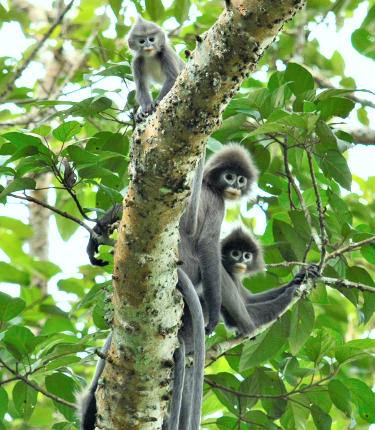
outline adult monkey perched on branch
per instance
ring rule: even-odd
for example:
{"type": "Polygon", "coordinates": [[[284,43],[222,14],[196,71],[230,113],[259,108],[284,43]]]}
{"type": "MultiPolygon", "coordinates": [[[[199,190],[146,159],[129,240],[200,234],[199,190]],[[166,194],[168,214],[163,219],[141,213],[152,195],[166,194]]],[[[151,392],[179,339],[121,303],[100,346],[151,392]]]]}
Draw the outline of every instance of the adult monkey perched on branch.
{"type": "Polygon", "coordinates": [[[173,295],[177,279],[175,273],[176,263],[177,231],[180,217],[186,205],[184,201],[188,194],[187,186],[208,137],[220,125],[222,113],[239,88],[243,80],[256,66],[259,59],[286,22],[302,4],[287,0],[278,2],[263,0],[255,3],[249,0],[234,0],[221,15],[215,25],[198,39],[198,43],[172,89],[163,99],[163,109],[157,109],[152,121],[134,131],[131,145],[130,182],[129,190],[124,202],[124,208],[115,255],[113,294],[114,315],[113,319],[114,339],[109,353],[115,365],[106,367],[102,375],[109,383],[99,389],[98,406],[101,426],[109,428],[160,428],[165,405],[159,401],[169,398],[166,381],[171,373],[167,365],[175,348],[176,330],[180,312],[173,295]]]}

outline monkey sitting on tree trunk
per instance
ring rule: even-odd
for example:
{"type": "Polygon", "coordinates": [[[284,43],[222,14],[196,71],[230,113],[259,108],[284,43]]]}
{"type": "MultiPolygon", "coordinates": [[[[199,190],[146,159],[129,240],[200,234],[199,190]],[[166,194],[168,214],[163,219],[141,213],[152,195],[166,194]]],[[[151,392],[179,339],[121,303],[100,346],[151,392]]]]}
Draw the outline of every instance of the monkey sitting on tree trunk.
{"type": "Polygon", "coordinates": [[[171,89],[177,77],[186,64],[168,43],[167,35],[163,29],[155,23],[147,21],[138,15],[134,24],[127,38],[128,44],[134,56],[131,64],[134,80],[136,87],[136,98],[142,108],[142,112],[136,115],[136,122],[141,122],[154,111],[162,99],[171,89]],[[154,102],[152,98],[151,85],[162,85],[161,91],[154,102]]]}

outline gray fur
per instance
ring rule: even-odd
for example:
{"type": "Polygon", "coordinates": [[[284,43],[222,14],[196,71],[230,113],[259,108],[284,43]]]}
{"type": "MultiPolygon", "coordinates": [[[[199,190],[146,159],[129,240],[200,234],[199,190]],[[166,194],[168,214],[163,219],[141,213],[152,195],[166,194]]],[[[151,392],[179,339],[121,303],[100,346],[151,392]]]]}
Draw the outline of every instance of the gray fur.
{"type": "Polygon", "coordinates": [[[258,178],[258,171],[254,164],[248,151],[241,146],[233,143],[226,146],[211,157],[204,167],[203,178],[199,203],[191,199],[187,210],[180,219],[180,232],[179,257],[185,263],[182,267],[203,299],[208,313],[208,324],[206,330],[207,335],[213,332],[219,321],[221,300],[220,275],[221,271],[220,240],[220,232],[225,213],[225,200],[235,200],[249,196],[258,178]],[[198,206],[198,214],[194,234],[191,236],[191,215],[195,210],[190,211],[189,205],[198,206]],[[227,180],[227,175],[232,175],[232,180],[227,180]],[[246,181],[245,185],[240,182],[244,177],[246,181]]]}
{"type": "MultiPolygon", "coordinates": [[[[199,293],[204,310],[208,315],[208,324],[206,328],[206,333],[211,333],[217,325],[220,317],[221,299],[220,276],[221,271],[220,242],[220,232],[225,213],[225,199],[235,200],[249,195],[258,177],[258,171],[252,161],[250,154],[240,145],[230,144],[213,155],[203,169],[203,157],[200,162],[193,182],[192,193],[188,207],[180,221],[180,232],[179,257],[184,263],[182,268],[199,293]],[[232,180],[228,181],[225,175],[232,174],[232,180]],[[246,179],[245,185],[241,181],[241,177],[246,179]],[[201,188],[199,194],[199,186],[201,182],[201,188]]],[[[200,425],[203,378],[203,371],[199,380],[195,367],[198,365],[198,359],[204,367],[204,350],[201,357],[192,343],[192,323],[190,315],[185,311],[182,319],[183,325],[180,331],[184,337],[186,346],[186,352],[190,353],[194,349],[194,370],[187,371],[182,399],[180,417],[179,430],[198,430],[200,425]]]]}
{"type": "Polygon", "coordinates": [[[179,411],[179,420],[173,419],[171,414],[170,422],[171,422],[170,430],[199,430],[202,406],[203,390],[203,380],[205,361],[205,343],[204,320],[201,305],[196,291],[189,278],[183,270],[179,267],[178,272],[178,286],[188,306],[187,312],[184,313],[183,326],[179,332],[179,337],[184,340],[186,347],[186,352],[194,351],[194,365],[189,374],[193,380],[188,379],[185,383],[182,395],[181,405],[174,406],[172,396],[172,410],[177,414],[179,411]],[[178,427],[173,427],[172,422],[178,424],[178,427]],[[187,383],[191,390],[187,389],[187,383]]]}
{"type": "MultiPolygon", "coordinates": [[[[76,396],[76,401],[78,408],[78,412],[80,419],[80,430],[93,430],[95,427],[97,409],[96,405],[95,392],[97,388],[99,379],[104,369],[106,362],[103,358],[99,358],[95,372],[94,376],[90,384],[90,386],[81,393],[76,396]]],[[[112,339],[112,331],[107,338],[103,346],[101,351],[103,354],[107,353],[110,347],[112,339]]]]}
{"type": "Polygon", "coordinates": [[[199,203],[201,195],[202,182],[203,178],[205,161],[206,151],[205,149],[202,157],[199,162],[192,182],[191,191],[190,201],[188,206],[185,212],[186,223],[185,228],[188,236],[193,236],[196,232],[198,224],[199,203]]]}
{"type": "MultiPolygon", "coordinates": [[[[306,273],[305,269],[298,273],[291,282],[281,287],[260,293],[254,294],[243,286],[242,278],[263,271],[265,266],[261,247],[257,239],[242,227],[238,226],[221,241],[222,249],[222,267],[221,271],[222,281],[222,305],[221,310],[225,324],[230,329],[236,330],[237,334],[249,335],[262,325],[276,320],[291,302],[295,292],[304,280],[306,273]],[[238,272],[244,270],[243,274],[238,272]]],[[[314,265],[307,268],[307,276],[314,277],[319,275],[314,265]]]]}
{"type": "Polygon", "coordinates": [[[136,20],[127,38],[129,46],[134,56],[132,62],[132,69],[134,80],[136,87],[136,98],[142,108],[142,112],[136,115],[136,121],[140,122],[155,110],[157,106],[163,98],[171,89],[177,77],[186,64],[169,45],[165,31],[155,23],[147,21],[138,15],[136,20]],[[162,85],[161,91],[155,101],[152,100],[151,85],[162,85]]]}

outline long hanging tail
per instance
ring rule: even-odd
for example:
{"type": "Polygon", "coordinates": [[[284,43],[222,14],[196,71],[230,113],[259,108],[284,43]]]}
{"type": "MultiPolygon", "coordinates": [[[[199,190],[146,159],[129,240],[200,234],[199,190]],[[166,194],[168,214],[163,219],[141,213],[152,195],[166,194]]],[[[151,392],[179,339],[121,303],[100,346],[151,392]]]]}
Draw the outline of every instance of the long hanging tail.
{"type": "Polygon", "coordinates": [[[199,207],[201,192],[203,177],[205,160],[206,150],[205,150],[198,164],[192,183],[190,200],[185,212],[186,220],[186,232],[188,236],[194,236],[196,232],[198,223],[198,217],[199,207]]]}
{"type": "Polygon", "coordinates": [[[174,374],[173,391],[171,403],[171,409],[169,421],[169,430],[178,430],[181,406],[182,396],[184,386],[185,372],[185,344],[183,340],[179,338],[180,346],[176,350],[174,354],[174,374]]]}
{"type": "Polygon", "coordinates": [[[180,430],[199,430],[200,426],[203,392],[203,382],[205,359],[205,341],[204,320],[201,305],[196,291],[189,278],[183,270],[179,267],[178,271],[179,287],[188,306],[190,313],[193,327],[194,337],[194,366],[192,370],[192,379],[191,390],[188,389],[189,381],[185,384],[185,390],[183,394],[184,399],[190,403],[190,407],[188,411],[188,417],[182,417],[180,424],[180,430]]]}

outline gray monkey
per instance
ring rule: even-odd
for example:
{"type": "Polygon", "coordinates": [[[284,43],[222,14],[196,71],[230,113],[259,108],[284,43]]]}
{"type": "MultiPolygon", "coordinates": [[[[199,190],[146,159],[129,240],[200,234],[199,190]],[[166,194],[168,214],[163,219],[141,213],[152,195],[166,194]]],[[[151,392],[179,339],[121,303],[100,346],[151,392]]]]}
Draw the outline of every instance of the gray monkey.
{"type": "Polygon", "coordinates": [[[226,326],[238,334],[249,335],[258,327],[277,319],[280,315],[290,304],[295,292],[307,276],[313,278],[320,276],[316,266],[312,265],[300,271],[291,282],[281,287],[253,295],[242,283],[243,277],[255,274],[264,271],[265,266],[262,249],[257,239],[241,225],[237,225],[221,242],[222,268],[221,272],[222,280],[222,301],[221,312],[226,326]]]}
{"type": "Polygon", "coordinates": [[[177,77],[186,64],[169,45],[165,31],[155,23],[147,21],[138,15],[134,24],[127,38],[128,44],[134,56],[131,65],[136,88],[136,98],[142,108],[142,112],[136,115],[136,122],[141,122],[156,109],[157,106],[163,98],[171,89],[177,77]],[[154,102],[151,93],[151,85],[162,85],[161,91],[154,102]]]}
{"type": "Polygon", "coordinates": [[[199,177],[203,172],[199,202],[192,194],[187,210],[181,217],[179,230],[181,241],[178,249],[180,259],[185,263],[181,266],[197,289],[198,293],[205,302],[208,314],[208,324],[206,328],[206,334],[211,334],[219,322],[221,301],[220,280],[221,267],[220,236],[221,225],[225,214],[225,201],[232,200],[232,201],[249,196],[258,178],[258,172],[248,151],[240,145],[231,143],[213,155],[202,169],[202,160],[198,166],[197,173],[194,179],[193,188],[200,183],[199,177]],[[191,210],[190,205],[195,205],[195,209],[191,210]]]}
{"type": "MultiPolygon", "coordinates": [[[[220,276],[221,272],[220,239],[221,226],[225,213],[225,201],[236,200],[249,196],[258,177],[258,172],[248,151],[240,145],[232,143],[227,145],[212,156],[204,167],[204,157],[199,163],[192,186],[192,194],[187,208],[180,221],[180,233],[179,256],[183,263],[181,267],[190,279],[197,290],[203,307],[208,316],[208,323],[205,333],[210,334],[218,324],[220,316],[221,302],[220,276]]],[[[195,363],[193,368],[186,371],[183,395],[182,395],[179,430],[198,430],[200,425],[202,396],[198,399],[197,387],[203,387],[203,373],[200,381],[196,378],[195,363]]],[[[180,331],[185,341],[186,353],[190,353],[192,348],[191,327],[191,319],[188,312],[184,312],[180,331]]],[[[194,356],[196,361],[197,352],[194,356]]]]}

